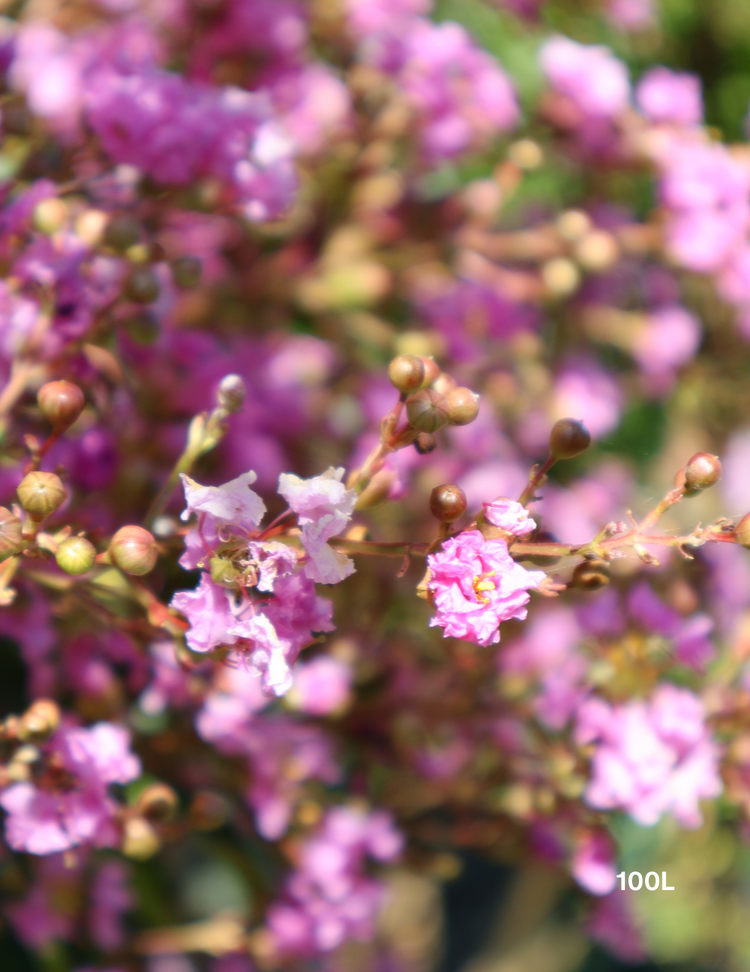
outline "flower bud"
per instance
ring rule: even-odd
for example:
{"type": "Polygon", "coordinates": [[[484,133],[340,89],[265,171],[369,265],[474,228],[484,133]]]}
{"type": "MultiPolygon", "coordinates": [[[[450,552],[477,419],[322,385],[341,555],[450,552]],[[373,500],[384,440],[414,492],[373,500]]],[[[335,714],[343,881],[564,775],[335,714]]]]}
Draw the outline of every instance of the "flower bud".
{"type": "Polygon", "coordinates": [[[141,816],[129,818],[125,823],[123,841],[121,849],[124,855],[135,860],[145,860],[157,853],[161,846],[159,838],[152,825],[141,816]]]}
{"type": "Polygon", "coordinates": [[[229,374],[222,379],[217,390],[217,402],[219,406],[232,414],[240,411],[244,402],[246,395],[246,387],[244,381],[239,375],[233,374],[229,374]]]}
{"type": "Polygon", "coordinates": [[[173,279],[176,286],[182,289],[188,289],[196,287],[200,282],[202,271],[202,263],[200,259],[196,257],[187,255],[176,258],[171,264],[171,270],[173,279]]]}
{"type": "Polygon", "coordinates": [[[37,402],[42,413],[56,431],[63,431],[70,427],[80,415],[83,410],[85,403],[84,395],[79,386],[64,380],[60,380],[45,383],[40,389],[37,395],[37,402]]]}
{"type": "Polygon", "coordinates": [[[66,539],[59,544],[56,554],[57,565],[65,572],[72,575],[78,575],[86,572],[94,566],[96,554],[95,548],[86,538],[74,536],[66,539]]]}
{"type": "Polygon", "coordinates": [[[427,455],[434,451],[437,446],[437,443],[434,437],[430,433],[420,432],[413,443],[416,450],[420,455],[427,455]]]}
{"type": "Polygon", "coordinates": [[[140,237],[140,223],[133,217],[126,214],[117,214],[110,219],[104,231],[104,240],[105,244],[120,252],[124,252],[137,243],[140,237]]]}
{"type": "Polygon", "coordinates": [[[43,200],[36,205],[33,212],[32,219],[34,227],[43,234],[51,236],[59,231],[66,222],[68,215],[68,211],[65,201],[56,197],[43,200]]]}
{"type": "Polygon", "coordinates": [[[610,581],[609,568],[606,562],[598,560],[585,561],[577,566],[573,573],[570,586],[587,591],[596,591],[608,585],[610,581]]]}
{"type": "Polygon", "coordinates": [[[412,426],[422,432],[433,433],[447,424],[449,416],[445,399],[430,389],[423,389],[408,399],[406,403],[406,409],[409,422],[412,426]]]}
{"type": "Polygon", "coordinates": [[[684,471],[685,479],[685,487],[688,492],[693,493],[698,492],[715,484],[721,479],[722,473],[721,463],[718,457],[710,454],[701,452],[694,455],[689,461],[684,471]]]}
{"type": "Polygon", "coordinates": [[[147,787],[140,793],[136,801],[136,810],[143,817],[152,822],[163,822],[171,819],[174,815],[178,805],[177,795],[171,787],[161,782],[147,787]]]}
{"type": "Polygon", "coordinates": [[[417,391],[423,386],[425,377],[425,368],[422,360],[414,355],[403,354],[395,357],[390,363],[388,371],[389,378],[394,387],[403,394],[409,394],[417,391]]]}
{"type": "Polygon", "coordinates": [[[161,332],[158,320],[152,311],[143,309],[127,316],[121,323],[121,326],[135,343],[146,346],[154,344],[159,337],[161,332]]]}
{"type": "Polygon", "coordinates": [[[36,471],[26,475],[18,487],[17,493],[21,506],[35,521],[39,522],[59,508],[68,496],[63,484],[59,477],[53,473],[36,471]]]}
{"type": "Polygon", "coordinates": [[[39,699],[34,702],[18,721],[17,728],[17,737],[23,742],[43,742],[50,738],[60,725],[60,711],[58,706],[54,701],[47,699],[39,699]]]}
{"type": "Polygon", "coordinates": [[[430,387],[437,379],[440,375],[440,369],[432,356],[420,356],[420,359],[424,366],[425,372],[423,383],[424,388],[430,387]]]}
{"type": "Polygon", "coordinates": [[[448,406],[449,424],[456,426],[462,426],[471,423],[477,416],[479,409],[479,395],[464,387],[457,387],[447,393],[445,400],[448,406]]]}
{"type": "Polygon", "coordinates": [[[6,508],[0,506],[0,562],[17,553],[23,549],[22,528],[21,520],[6,508]]]}
{"type": "Polygon", "coordinates": [[[465,513],[467,506],[466,495],[460,487],[452,484],[443,484],[433,489],[430,496],[430,509],[433,515],[440,521],[444,523],[451,523],[458,519],[465,513]]]}
{"type": "Polygon", "coordinates": [[[550,436],[550,453],[556,459],[571,459],[585,451],[591,443],[591,436],[588,430],[581,421],[565,418],[556,422],[552,429],[550,436]]]}
{"type": "Polygon", "coordinates": [[[750,549],[750,512],[741,519],[735,528],[734,533],[734,537],[736,542],[746,548],[750,549]]]}
{"type": "Polygon", "coordinates": [[[125,285],[125,294],[127,298],[135,302],[144,304],[156,301],[159,296],[161,288],[159,280],[153,269],[148,266],[137,266],[132,272],[125,285]]]}
{"type": "Polygon", "coordinates": [[[113,563],[126,573],[139,576],[149,573],[155,565],[158,557],[158,549],[153,535],[142,527],[131,525],[120,528],[112,538],[108,551],[110,557],[113,563]]]}

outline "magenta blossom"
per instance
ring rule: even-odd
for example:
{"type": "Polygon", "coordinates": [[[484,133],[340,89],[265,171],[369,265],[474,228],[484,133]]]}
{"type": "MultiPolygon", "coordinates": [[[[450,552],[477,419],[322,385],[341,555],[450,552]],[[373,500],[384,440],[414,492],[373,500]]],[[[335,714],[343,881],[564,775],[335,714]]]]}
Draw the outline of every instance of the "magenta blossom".
{"type": "Polygon", "coordinates": [[[531,532],[536,529],[536,523],[529,515],[527,510],[517,502],[500,496],[490,503],[484,503],[485,516],[489,523],[515,536],[522,536],[531,532]]]}
{"type": "Polygon", "coordinates": [[[428,587],[437,610],[429,625],[444,627],[444,637],[455,637],[486,646],[500,641],[499,624],[511,618],[523,620],[527,614],[526,605],[530,598],[527,590],[540,586],[546,575],[540,571],[528,571],[511,559],[505,542],[501,540],[485,540],[480,531],[466,531],[445,541],[441,550],[427,558],[430,573],[428,587]]]}
{"type": "Polygon", "coordinates": [[[221,486],[201,486],[185,474],[181,474],[187,505],[181,516],[182,520],[187,520],[191,512],[208,514],[217,525],[232,524],[249,529],[257,527],[266,511],[263,501],[250,487],[258,477],[252,470],[221,486]]]}

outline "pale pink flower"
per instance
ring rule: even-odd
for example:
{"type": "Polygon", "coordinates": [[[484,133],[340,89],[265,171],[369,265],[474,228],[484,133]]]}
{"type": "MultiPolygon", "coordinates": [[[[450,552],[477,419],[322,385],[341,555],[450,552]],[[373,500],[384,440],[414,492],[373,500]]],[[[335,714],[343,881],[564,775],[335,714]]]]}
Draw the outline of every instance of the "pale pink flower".
{"type": "Polygon", "coordinates": [[[231,594],[223,588],[215,584],[205,572],[201,574],[199,586],[191,591],[179,591],[173,596],[170,606],[175,608],[186,616],[191,626],[185,637],[189,647],[195,652],[206,652],[219,645],[234,644],[238,638],[228,630],[236,621],[231,609],[232,603],[231,594]]]}
{"type": "Polygon", "coordinates": [[[702,121],[703,109],[700,78],[692,74],[674,72],[665,67],[657,66],[646,73],[636,87],[636,101],[638,106],[650,121],[690,126],[698,125],[702,121]]]}
{"type": "Polygon", "coordinates": [[[219,487],[200,485],[185,474],[181,474],[187,506],[180,517],[186,521],[192,512],[208,514],[218,525],[231,524],[247,529],[252,529],[258,526],[266,511],[265,505],[262,500],[249,486],[258,478],[252,470],[219,487]]]}
{"type": "Polygon", "coordinates": [[[486,646],[500,641],[499,624],[511,618],[523,620],[527,615],[526,605],[530,598],[528,590],[539,586],[546,576],[542,571],[528,571],[510,558],[506,543],[501,540],[485,540],[480,531],[466,531],[445,541],[441,550],[427,558],[430,575],[428,586],[436,607],[436,613],[429,625],[444,627],[444,637],[455,637],[486,646]]]}
{"type": "Polygon", "coordinates": [[[516,536],[522,536],[531,532],[536,529],[536,523],[530,516],[527,510],[517,502],[504,497],[499,497],[488,503],[483,504],[486,518],[490,524],[516,536]]]}
{"type": "Polygon", "coordinates": [[[297,562],[297,556],[294,549],[283,543],[276,541],[251,541],[248,546],[250,555],[257,565],[258,575],[257,590],[264,592],[272,592],[276,579],[280,576],[291,574],[296,566],[297,562]]]}
{"type": "Polygon", "coordinates": [[[571,873],[580,886],[592,894],[599,896],[607,895],[614,889],[616,881],[616,868],[611,838],[603,831],[587,831],[577,834],[575,850],[571,864],[571,873]]]}
{"type": "Polygon", "coordinates": [[[294,684],[287,697],[289,704],[294,708],[313,715],[327,715],[342,710],[349,698],[352,678],[351,666],[340,660],[326,655],[322,655],[309,662],[296,666],[294,673],[294,684]]]}
{"type": "Polygon", "coordinates": [[[629,102],[630,88],[627,69],[606,47],[583,45],[562,36],[555,36],[543,45],[539,54],[542,70],[550,83],[557,91],[570,99],[587,116],[599,118],[612,118],[624,110],[629,102]]]}

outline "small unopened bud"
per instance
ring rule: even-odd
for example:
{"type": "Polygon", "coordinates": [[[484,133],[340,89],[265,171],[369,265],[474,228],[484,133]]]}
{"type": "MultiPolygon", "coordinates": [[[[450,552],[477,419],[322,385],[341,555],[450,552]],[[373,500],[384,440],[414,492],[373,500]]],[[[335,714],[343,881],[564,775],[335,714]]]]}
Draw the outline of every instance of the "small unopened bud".
{"type": "Polygon", "coordinates": [[[594,560],[596,561],[586,561],[578,565],[574,570],[571,581],[571,586],[588,591],[596,591],[608,585],[610,581],[609,568],[605,561],[594,560]]]}
{"type": "Polygon", "coordinates": [[[152,822],[162,822],[167,821],[173,817],[178,805],[177,795],[171,787],[161,782],[147,787],[139,794],[136,803],[136,810],[143,817],[152,822]]]}
{"type": "Polygon", "coordinates": [[[93,545],[84,537],[74,536],[68,538],[60,543],[55,556],[57,564],[62,570],[71,575],[78,575],[86,572],[94,566],[96,551],[93,545]]]}
{"type": "Polygon", "coordinates": [[[123,840],[121,850],[124,855],[135,860],[145,860],[157,853],[161,846],[159,838],[152,825],[142,817],[130,817],[125,824],[123,840]]]}
{"type": "Polygon", "coordinates": [[[571,459],[585,451],[591,443],[591,436],[587,428],[581,421],[565,418],[556,422],[551,431],[550,438],[550,452],[555,459],[571,459]]]}
{"type": "Polygon", "coordinates": [[[406,401],[406,409],[409,422],[412,426],[422,432],[433,433],[446,425],[449,419],[448,408],[444,397],[429,389],[422,389],[406,401]]]}
{"type": "Polygon", "coordinates": [[[433,489],[430,496],[430,510],[437,519],[444,523],[451,523],[458,519],[465,513],[467,506],[467,499],[465,493],[458,486],[451,484],[443,484],[433,489]]]}
{"type": "Polygon", "coordinates": [[[121,253],[137,243],[140,237],[140,223],[133,217],[126,214],[117,214],[110,219],[104,231],[104,243],[121,253]]]}
{"type": "Polygon", "coordinates": [[[440,375],[440,368],[432,356],[419,356],[424,366],[425,370],[423,385],[426,388],[431,386],[437,379],[440,375]]]}
{"type": "Polygon", "coordinates": [[[734,531],[734,537],[736,542],[746,548],[750,549],[750,513],[748,513],[738,523],[734,531]]]}
{"type": "Polygon", "coordinates": [[[37,204],[33,211],[32,220],[35,228],[46,235],[53,235],[59,231],[66,222],[68,215],[68,208],[63,200],[55,197],[43,200],[37,204]]]}
{"type": "Polygon", "coordinates": [[[445,397],[448,408],[449,424],[456,426],[462,426],[471,423],[477,416],[479,409],[479,395],[464,387],[457,387],[447,393],[445,397]]]}
{"type": "Polygon", "coordinates": [[[229,374],[222,379],[217,390],[217,404],[231,414],[241,411],[246,395],[246,387],[244,381],[239,375],[233,374],[229,374]]]}
{"type": "Polygon", "coordinates": [[[60,380],[45,383],[38,391],[37,400],[41,412],[57,432],[63,431],[70,427],[80,415],[85,405],[84,395],[79,386],[68,381],[60,380]]]}
{"type": "Polygon", "coordinates": [[[188,289],[196,287],[200,282],[202,271],[202,263],[200,259],[196,257],[187,255],[176,258],[171,264],[172,277],[176,285],[183,289],[188,289]]]}
{"type": "Polygon", "coordinates": [[[562,257],[555,257],[542,265],[542,276],[543,282],[550,296],[560,298],[568,296],[576,290],[580,282],[580,274],[574,263],[566,258],[562,257]]]}
{"type": "Polygon", "coordinates": [[[390,363],[388,371],[389,378],[394,387],[403,394],[410,394],[417,391],[423,386],[425,377],[425,368],[422,360],[415,355],[403,354],[395,357],[390,363]]]}
{"type": "Polygon", "coordinates": [[[42,742],[51,737],[60,725],[60,711],[58,706],[54,701],[47,699],[37,699],[19,719],[17,725],[17,736],[23,742],[42,742]]]}
{"type": "Polygon", "coordinates": [[[697,453],[689,460],[684,472],[685,479],[684,481],[686,490],[691,493],[696,493],[713,485],[721,479],[722,473],[721,462],[717,456],[706,453],[697,453]]]}
{"type": "Polygon", "coordinates": [[[158,550],[153,534],[141,527],[133,525],[123,527],[116,532],[111,541],[108,550],[110,557],[114,564],[126,573],[139,576],[149,573],[155,565],[158,557],[158,550]]]}
{"type": "Polygon", "coordinates": [[[128,299],[138,303],[151,303],[157,300],[161,289],[159,280],[153,269],[148,266],[137,266],[132,272],[125,285],[125,293],[128,299]]]}
{"type": "Polygon", "coordinates": [[[67,497],[67,493],[63,484],[59,477],[53,473],[36,471],[26,475],[18,487],[17,494],[22,508],[37,522],[41,521],[54,512],[61,506],[67,497]]]}
{"type": "Polygon", "coordinates": [[[22,527],[21,520],[6,508],[0,506],[0,562],[17,553],[23,549],[22,527]]]}
{"type": "Polygon", "coordinates": [[[437,446],[437,442],[434,437],[434,436],[426,432],[420,432],[413,443],[416,450],[420,455],[427,455],[434,451],[437,446]]]}

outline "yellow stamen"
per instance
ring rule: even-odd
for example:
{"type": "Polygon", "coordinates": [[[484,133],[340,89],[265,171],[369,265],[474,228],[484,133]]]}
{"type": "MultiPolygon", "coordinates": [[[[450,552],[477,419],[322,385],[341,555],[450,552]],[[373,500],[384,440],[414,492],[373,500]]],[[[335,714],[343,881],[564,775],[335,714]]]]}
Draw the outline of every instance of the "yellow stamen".
{"type": "Polygon", "coordinates": [[[479,592],[489,591],[496,589],[496,584],[488,578],[496,576],[496,572],[492,571],[478,575],[474,580],[472,586],[478,601],[483,604],[490,604],[489,599],[479,592]]]}

